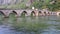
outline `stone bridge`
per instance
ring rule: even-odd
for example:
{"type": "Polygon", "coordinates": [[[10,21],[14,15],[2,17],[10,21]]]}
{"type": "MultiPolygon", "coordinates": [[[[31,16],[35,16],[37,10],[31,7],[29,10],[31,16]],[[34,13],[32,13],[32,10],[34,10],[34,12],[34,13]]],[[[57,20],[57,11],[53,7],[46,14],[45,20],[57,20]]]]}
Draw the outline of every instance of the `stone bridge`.
{"type": "Polygon", "coordinates": [[[13,10],[7,9],[3,9],[5,10],[0,10],[0,15],[1,13],[4,17],[8,17],[10,14],[14,13],[16,17],[17,16],[21,16],[22,13],[25,13],[25,16],[31,16],[32,13],[34,15],[32,16],[36,16],[45,15],[57,15],[57,12],[53,12],[45,10],[46,11],[42,10],[37,10],[27,9],[23,10],[25,9],[20,10],[22,9],[18,10],[20,9],[13,10]]]}

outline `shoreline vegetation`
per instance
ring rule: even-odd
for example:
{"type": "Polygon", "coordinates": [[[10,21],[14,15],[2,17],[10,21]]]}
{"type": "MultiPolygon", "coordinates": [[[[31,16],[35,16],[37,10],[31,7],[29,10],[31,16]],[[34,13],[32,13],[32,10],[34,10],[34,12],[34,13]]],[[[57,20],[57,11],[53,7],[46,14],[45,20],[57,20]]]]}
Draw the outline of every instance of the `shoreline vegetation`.
{"type": "Polygon", "coordinates": [[[1,5],[0,4],[0,8],[7,9],[5,8],[9,9],[7,8],[12,9],[31,9],[33,6],[38,9],[44,9],[48,8],[48,10],[52,11],[56,11],[60,10],[60,0],[45,0],[47,1],[41,0],[30,0],[26,1],[28,0],[22,0],[20,3],[20,0],[19,1],[19,2],[18,4],[16,0],[16,4],[14,1],[13,4],[7,4],[9,3],[1,5]]]}

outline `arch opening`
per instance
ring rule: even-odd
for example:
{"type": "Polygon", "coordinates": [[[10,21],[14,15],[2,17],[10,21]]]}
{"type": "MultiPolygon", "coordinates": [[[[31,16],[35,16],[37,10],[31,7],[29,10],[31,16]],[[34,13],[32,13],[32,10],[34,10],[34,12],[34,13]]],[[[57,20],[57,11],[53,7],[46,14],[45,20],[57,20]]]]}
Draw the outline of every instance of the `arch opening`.
{"type": "Polygon", "coordinates": [[[22,17],[25,17],[27,13],[26,11],[23,11],[21,14],[22,17]]]}
{"type": "Polygon", "coordinates": [[[49,11],[48,14],[50,14],[49,11]]]}
{"type": "Polygon", "coordinates": [[[5,17],[7,16],[1,11],[0,12],[0,18],[5,17]]]}
{"type": "Polygon", "coordinates": [[[47,15],[45,11],[44,14],[45,15],[47,15]]]}
{"type": "Polygon", "coordinates": [[[42,13],[40,10],[39,13],[42,13]]]}
{"type": "Polygon", "coordinates": [[[50,12],[48,12],[48,15],[50,15],[50,12]]]}
{"type": "Polygon", "coordinates": [[[0,15],[6,15],[1,11],[0,11],[0,15]]]}
{"type": "Polygon", "coordinates": [[[38,16],[42,15],[42,12],[40,10],[38,13],[38,16]]]}
{"type": "Polygon", "coordinates": [[[33,10],[31,13],[31,16],[35,16],[35,12],[33,10]]]}
{"type": "Polygon", "coordinates": [[[11,11],[13,12],[9,14],[9,17],[14,17],[18,14],[17,13],[16,11],[11,11]]]}
{"type": "Polygon", "coordinates": [[[12,11],[12,13],[17,14],[17,12],[16,11],[12,11]]]}
{"type": "Polygon", "coordinates": [[[60,13],[59,14],[60,16],[60,13]]]}

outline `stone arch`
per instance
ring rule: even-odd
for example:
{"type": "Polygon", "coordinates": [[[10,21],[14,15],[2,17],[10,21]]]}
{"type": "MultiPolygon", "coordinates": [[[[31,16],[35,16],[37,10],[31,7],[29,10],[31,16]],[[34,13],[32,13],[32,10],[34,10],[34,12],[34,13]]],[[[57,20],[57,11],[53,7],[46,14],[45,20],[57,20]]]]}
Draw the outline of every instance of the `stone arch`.
{"type": "Polygon", "coordinates": [[[50,15],[50,12],[48,12],[48,15],[50,15]]]}
{"type": "Polygon", "coordinates": [[[47,13],[50,14],[50,12],[47,13]]]}
{"type": "Polygon", "coordinates": [[[46,14],[46,12],[43,13],[46,14]]]}
{"type": "Polygon", "coordinates": [[[17,12],[13,10],[9,15],[11,17],[16,17],[17,13],[17,12]]]}
{"type": "Polygon", "coordinates": [[[57,16],[60,16],[60,12],[57,12],[57,16]]]}
{"type": "Polygon", "coordinates": [[[59,14],[60,16],[60,13],[59,14]]]}
{"type": "Polygon", "coordinates": [[[4,12],[2,11],[0,11],[0,15],[4,15],[5,16],[4,12]]]}
{"type": "Polygon", "coordinates": [[[42,13],[40,10],[39,13],[42,13]]]}
{"type": "Polygon", "coordinates": [[[39,11],[38,14],[38,16],[42,15],[42,11],[39,11]]]}
{"type": "Polygon", "coordinates": [[[13,10],[12,13],[17,14],[17,12],[13,10]]]}
{"type": "Polygon", "coordinates": [[[33,10],[31,13],[31,16],[35,16],[35,12],[33,10]]]}
{"type": "Polygon", "coordinates": [[[45,13],[44,11],[44,15],[47,15],[46,11],[45,13]]]}
{"type": "Polygon", "coordinates": [[[28,11],[23,11],[21,14],[21,16],[26,16],[27,12],[28,11]]]}
{"type": "Polygon", "coordinates": [[[24,10],[23,13],[27,14],[26,10],[25,12],[24,10]]]}

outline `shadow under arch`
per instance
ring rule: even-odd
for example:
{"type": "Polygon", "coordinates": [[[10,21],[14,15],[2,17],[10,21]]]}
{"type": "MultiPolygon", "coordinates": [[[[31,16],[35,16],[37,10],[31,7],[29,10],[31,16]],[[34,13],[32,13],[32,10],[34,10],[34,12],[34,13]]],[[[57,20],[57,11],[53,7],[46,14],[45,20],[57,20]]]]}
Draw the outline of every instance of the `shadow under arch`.
{"type": "Polygon", "coordinates": [[[49,15],[52,13],[48,12],[48,16],[49,15]]]}
{"type": "Polygon", "coordinates": [[[17,14],[17,12],[13,10],[12,13],[17,14]]]}
{"type": "Polygon", "coordinates": [[[39,15],[43,13],[41,12],[40,10],[38,13],[38,16],[41,16],[39,15]]]}
{"type": "Polygon", "coordinates": [[[35,12],[33,10],[31,13],[31,16],[35,16],[35,12]]]}
{"type": "Polygon", "coordinates": [[[42,13],[40,10],[39,13],[42,13]]]}
{"type": "Polygon", "coordinates": [[[60,13],[59,14],[60,16],[60,13]]]}
{"type": "Polygon", "coordinates": [[[9,17],[15,17],[16,14],[17,16],[17,12],[13,10],[9,15],[9,17]]]}
{"type": "Polygon", "coordinates": [[[24,11],[21,13],[21,17],[25,17],[27,13],[28,12],[24,11]]]}
{"type": "Polygon", "coordinates": [[[1,15],[5,16],[5,15],[1,10],[0,12],[0,16],[3,16],[1,15]]]}
{"type": "Polygon", "coordinates": [[[44,15],[47,15],[46,11],[45,13],[44,11],[44,15]]]}

